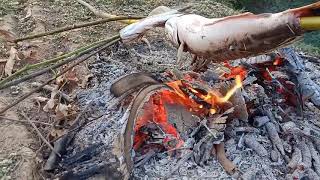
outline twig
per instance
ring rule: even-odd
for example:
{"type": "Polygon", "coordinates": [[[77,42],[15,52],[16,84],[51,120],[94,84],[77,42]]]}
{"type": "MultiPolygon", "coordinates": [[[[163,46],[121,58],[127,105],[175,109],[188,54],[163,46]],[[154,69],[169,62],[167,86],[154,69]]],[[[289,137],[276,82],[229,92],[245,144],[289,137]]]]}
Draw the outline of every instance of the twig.
{"type": "Polygon", "coordinates": [[[55,76],[48,80],[40,86],[37,88],[26,94],[17,100],[15,101],[11,104],[7,106],[3,109],[0,112],[1,115],[3,113],[14,106],[28,97],[34,93],[42,89],[43,87],[62,75],[70,70],[74,67],[86,60],[90,57],[103,50],[104,49],[117,42],[120,40],[119,36],[117,36],[112,38],[111,37],[110,42],[109,42],[96,50],[91,52],[88,54],[84,56],[74,64],[65,69],[55,76]]]}
{"type": "MultiPolygon", "coordinates": [[[[35,77],[43,74],[57,68],[62,66],[75,60],[79,57],[93,50],[107,42],[111,40],[119,38],[117,37],[119,36],[115,36],[109,39],[100,40],[100,41],[93,43],[85,48],[84,46],[84,50],[80,51],[81,48],[77,50],[76,51],[75,56],[70,57],[67,59],[63,61],[48,67],[41,70],[33,73],[12,81],[5,84],[2,84],[2,82],[6,82],[9,78],[13,79],[12,78],[11,76],[4,80],[0,82],[0,90],[11,86],[16,85],[27,80],[31,79],[35,77]]],[[[20,72],[25,70],[22,70],[18,73],[22,73],[20,72]]]]}
{"type": "Polygon", "coordinates": [[[85,23],[79,24],[74,24],[70,26],[63,27],[58,29],[46,32],[33,35],[15,39],[13,42],[16,43],[24,40],[33,39],[50,35],[71,30],[85,27],[92,26],[105,23],[107,22],[124,20],[129,19],[140,19],[145,17],[137,16],[117,16],[115,17],[108,17],[104,19],[99,20],[85,23]]]}
{"type": "Polygon", "coordinates": [[[34,123],[28,118],[30,117],[27,117],[25,113],[21,112],[21,114],[31,125],[35,130],[38,135],[47,145],[50,149],[60,157],[62,156],[57,152],[55,151],[53,147],[46,139],[41,133],[34,123]]]}
{"type": "MultiPolygon", "coordinates": [[[[0,116],[0,119],[6,120],[20,122],[27,123],[30,121],[24,120],[20,120],[6,117],[2,116],[0,116]]],[[[53,126],[53,125],[48,123],[36,121],[32,121],[31,119],[31,122],[35,123],[49,126],[53,126]]]]}
{"type": "MultiPolygon", "coordinates": [[[[96,16],[103,18],[113,18],[118,17],[118,16],[110,14],[104,12],[99,10],[92,6],[88,3],[82,0],[77,0],[77,2],[86,7],[96,16]]],[[[122,19],[118,21],[125,24],[130,24],[136,22],[136,20],[135,19],[129,20],[128,21],[128,17],[127,19],[122,19]]]]}
{"type": "MultiPolygon", "coordinates": [[[[68,102],[72,102],[73,100],[74,99],[70,97],[70,96],[59,90],[57,92],[58,96],[59,95],[68,102]]],[[[51,92],[54,91],[54,87],[53,87],[49,85],[45,85],[43,88],[43,89],[51,92]]],[[[37,82],[33,82],[31,85],[35,87],[38,87],[42,85],[41,83],[37,82]]]]}
{"type": "Polygon", "coordinates": [[[76,50],[62,55],[48,60],[44,60],[38,63],[31,65],[27,65],[22,68],[10,76],[6,78],[1,81],[0,82],[0,86],[9,81],[10,81],[16,77],[19,76],[28,71],[31,70],[49,65],[53,63],[55,63],[63,59],[70,57],[79,53],[100,43],[102,43],[101,41],[97,41],[97,42],[92,43],[86,46],[80,48],[76,50]]]}

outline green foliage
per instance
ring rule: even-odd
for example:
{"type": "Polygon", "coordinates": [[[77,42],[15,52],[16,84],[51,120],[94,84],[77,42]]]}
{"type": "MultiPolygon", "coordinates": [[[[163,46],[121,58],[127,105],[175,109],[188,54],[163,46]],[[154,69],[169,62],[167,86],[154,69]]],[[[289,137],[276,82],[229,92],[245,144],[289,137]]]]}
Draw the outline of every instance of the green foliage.
{"type": "Polygon", "coordinates": [[[0,0],[0,17],[8,14],[18,9],[19,8],[21,3],[19,2],[22,0],[0,0]]]}

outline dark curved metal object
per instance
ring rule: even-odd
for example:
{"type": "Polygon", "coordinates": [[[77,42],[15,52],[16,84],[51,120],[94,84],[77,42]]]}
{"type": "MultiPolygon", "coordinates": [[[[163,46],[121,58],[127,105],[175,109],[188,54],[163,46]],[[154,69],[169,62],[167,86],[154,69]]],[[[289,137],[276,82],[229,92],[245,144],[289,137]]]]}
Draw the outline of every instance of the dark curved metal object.
{"type": "Polygon", "coordinates": [[[159,82],[152,78],[150,73],[132,73],[121,78],[111,85],[110,91],[114,96],[118,97],[129,91],[133,89],[137,89],[142,87],[146,85],[158,84],[159,82]]]}
{"type": "Polygon", "coordinates": [[[133,131],[136,119],[139,111],[145,102],[148,100],[150,93],[155,92],[160,89],[165,88],[169,89],[171,88],[164,84],[155,84],[147,86],[146,86],[142,89],[140,91],[137,95],[132,105],[128,119],[123,137],[124,141],[124,159],[127,166],[127,169],[130,174],[132,171],[134,166],[133,161],[131,156],[132,152],[133,142],[134,131],[133,131]]]}

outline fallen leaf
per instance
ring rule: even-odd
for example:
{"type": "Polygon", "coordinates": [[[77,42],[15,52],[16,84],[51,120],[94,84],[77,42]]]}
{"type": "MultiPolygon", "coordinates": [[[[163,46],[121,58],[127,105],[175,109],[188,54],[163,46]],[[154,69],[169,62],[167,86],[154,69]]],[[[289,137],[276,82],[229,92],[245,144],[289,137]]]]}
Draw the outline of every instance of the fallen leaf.
{"type": "Polygon", "coordinates": [[[0,63],[6,63],[7,61],[7,59],[0,59],[0,63]]]}
{"type": "Polygon", "coordinates": [[[55,98],[58,92],[58,86],[55,86],[54,90],[51,92],[51,94],[50,98],[46,104],[43,108],[44,111],[47,112],[48,112],[54,108],[56,100],[55,102],[55,98]]]}
{"type": "Polygon", "coordinates": [[[10,42],[14,42],[15,36],[14,34],[6,30],[0,29],[0,37],[6,41],[10,42]]]}
{"type": "Polygon", "coordinates": [[[36,97],[33,98],[33,99],[39,102],[45,102],[49,100],[48,98],[40,96],[36,97]]]}
{"type": "Polygon", "coordinates": [[[56,108],[55,111],[56,113],[60,113],[64,116],[67,116],[68,114],[69,108],[70,106],[63,104],[59,103],[56,108]]]}
{"type": "Polygon", "coordinates": [[[92,79],[93,75],[94,74],[88,74],[90,75],[86,75],[83,79],[80,85],[78,85],[82,88],[86,88],[88,83],[91,77],[92,79]]]}
{"type": "Polygon", "coordinates": [[[17,50],[13,47],[11,47],[9,54],[10,54],[8,59],[7,60],[5,67],[5,74],[9,76],[13,74],[12,73],[15,62],[17,54],[17,50]]]}
{"type": "Polygon", "coordinates": [[[58,138],[62,136],[66,133],[66,130],[62,129],[54,129],[50,132],[49,136],[49,140],[53,140],[58,138]]]}
{"type": "Polygon", "coordinates": [[[26,16],[21,19],[20,21],[23,21],[31,17],[32,15],[32,10],[30,6],[28,6],[27,9],[26,16]]]}

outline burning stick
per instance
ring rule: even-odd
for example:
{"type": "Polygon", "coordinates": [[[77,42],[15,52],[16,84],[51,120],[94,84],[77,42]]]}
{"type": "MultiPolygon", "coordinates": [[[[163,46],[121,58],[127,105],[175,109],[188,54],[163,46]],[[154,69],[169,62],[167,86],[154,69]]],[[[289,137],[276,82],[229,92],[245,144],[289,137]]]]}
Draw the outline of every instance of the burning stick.
{"type": "Polygon", "coordinates": [[[222,144],[215,145],[216,153],[217,158],[219,162],[223,167],[226,171],[228,173],[232,175],[233,174],[236,172],[236,165],[233,164],[233,162],[229,160],[226,156],[224,146],[224,142],[220,143],[222,144]]]}

